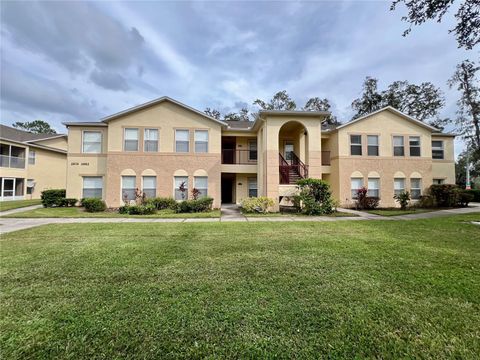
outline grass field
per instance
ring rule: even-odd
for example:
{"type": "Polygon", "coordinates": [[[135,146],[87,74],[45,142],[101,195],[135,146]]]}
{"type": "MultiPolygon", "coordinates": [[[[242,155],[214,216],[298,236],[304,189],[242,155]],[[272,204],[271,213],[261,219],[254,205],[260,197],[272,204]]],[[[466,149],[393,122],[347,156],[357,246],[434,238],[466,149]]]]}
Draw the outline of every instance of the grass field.
{"type": "Polygon", "coordinates": [[[15,209],[34,205],[38,205],[41,204],[41,200],[37,199],[33,200],[24,200],[8,201],[4,201],[0,202],[0,212],[15,209]]]}
{"type": "MultiPolygon", "coordinates": [[[[243,213],[244,216],[249,217],[290,217],[307,216],[300,213],[284,213],[277,212],[273,213],[243,213]]],[[[320,216],[335,217],[357,217],[357,215],[356,214],[341,212],[334,212],[334,213],[326,215],[322,215],[320,216]]]]}
{"type": "Polygon", "coordinates": [[[400,215],[417,214],[435,211],[439,210],[443,210],[441,209],[412,209],[402,210],[398,208],[386,208],[388,209],[384,209],[366,210],[365,212],[372,214],[383,216],[396,216],[400,215]]]}
{"type": "Polygon", "coordinates": [[[439,359],[452,358],[477,359],[480,352],[480,227],[468,221],[480,220],[480,213],[436,219],[401,221],[283,222],[278,223],[89,224],[50,225],[3,235],[1,240],[0,359],[177,358],[426,358],[439,359]]]}
{"type": "Polygon", "coordinates": [[[86,212],[83,208],[75,207],[63,207],[59,208],[41,208],[4,216],[7,218],[83,218],[142,218],[216,218],[220,217],[220,210],[213,210],[209,212],[195,213],[176,213],[172,210],[159,210],[156,214],[148,215],[135,215],[121,214],[113,212],[104,212],[92,213],[86,212]]]}

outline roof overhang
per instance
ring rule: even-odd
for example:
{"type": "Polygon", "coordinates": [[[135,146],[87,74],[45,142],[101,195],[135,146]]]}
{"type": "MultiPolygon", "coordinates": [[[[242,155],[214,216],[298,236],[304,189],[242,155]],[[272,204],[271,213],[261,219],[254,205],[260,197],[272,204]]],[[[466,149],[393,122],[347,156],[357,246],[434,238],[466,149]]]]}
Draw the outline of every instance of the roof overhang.
{"type": "Polygon", "coordinates": [[[59,149],[33,143],[29,142],[21,142],[13,140],[8,139],[6,138],[0,137],[0,141],[1,140],[24,146],[35,147],[33,148],[38,148],[54,152],[65,154],[67,154],[67,152],[68,151],[59,149]]]}
{"type": "Polygon", "coordinates": [[[71,126],[91,127],[105,127],[109,126],[105,123],[101,122],[63,122],[61,123],[67,127],[67,128],[71,126]]]}
{"type": "Polygon", "coordinates": [[[260,110],[259,113],[259,117],[268,116],[285,116],[308,117],[326,117],[330,115],[331,115],[331,113],[327,111],[307,111],[287,110],[260,110]]]}
{"type": "Polygon", "coordinates": [[[59,134],[54,136],[43,138],[37,139],[25,141],[26,143],[30,143],[40,141],[44,141],[48,140],[55,139],[63,137],[69,137],[65,134],[59,134]]]}

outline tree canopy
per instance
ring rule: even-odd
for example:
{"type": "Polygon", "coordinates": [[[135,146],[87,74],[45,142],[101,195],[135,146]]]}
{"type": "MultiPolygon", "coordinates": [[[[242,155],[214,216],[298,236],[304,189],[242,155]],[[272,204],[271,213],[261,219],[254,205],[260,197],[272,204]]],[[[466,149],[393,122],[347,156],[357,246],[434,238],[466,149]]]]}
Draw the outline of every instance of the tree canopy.
{"type": "Polygon", "coordinates": [[[22,130],[37,134],[56,134],[56,131],[46,122],[42,120],[33,120],[35,121],[25,122],[15,122],[12,127],[22,130]]]}

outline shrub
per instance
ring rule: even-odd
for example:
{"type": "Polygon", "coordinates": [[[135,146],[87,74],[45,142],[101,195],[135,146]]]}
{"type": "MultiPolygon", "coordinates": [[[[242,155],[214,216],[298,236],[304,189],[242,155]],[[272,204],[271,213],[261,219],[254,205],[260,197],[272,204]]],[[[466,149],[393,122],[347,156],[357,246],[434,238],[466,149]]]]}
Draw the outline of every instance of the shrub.
{"type": "Polygon", "coordinates": [[[154,214],[156,213],[156,209],[154,205],[152,204],[149,204],[145,205],[126,205],[119,208],[119,212],[120,214],[141,215],[147,215],[154,214]]]}
{"type": "Polygon", "coordinates": [[[177,203],[173,198],[169,197],[158,197],[156,198],[148,199],[146,202],[147,205],[150,204],[152,205],[158,210],[170,209],[175,210],[177,206],[177,203]]]}
{"type": "Polygon", "coordinates": [[[359,189],[358,188],[356,195],[357,195],[356,206],[358,209],[365,210],[374,209],[378,207],[379,203],[379,199],[376,197],[369,197],[367,188],[363,187],[359,189]]]}
{"type": "Polygon", "coordinates": [[[63,206],[64,200],[66,196],[66,190],[64,189],[51,189],[49,190],[45,190],[41,192],[41,200],[43,207],[48,208],[46,207],[63,206]]]}
{"type": "Polygon", "coordinates": [[[101,212],[106,210],[106,206],[105,202],[101,199],[97,198],[85,198],[81,200],[82,206],[84,207],[87,212],[101,212]]]}
{"type": "Polygon", "coordinates": [[[414,207],[419,208],[432,208],[436,206],[435,203],[434,198],[430,195],[424,195],[420,197],[419,201],[414,204],[414,207]]]}
{"type": "Polygon", "coordinates": [[[301,212],[307,215],[314,215],[329,214],[334,211],[334,201],[331,196],[330,185],[326,182],[319,179],[308,178],[297,181],[297,185],[300,191],[299,194],[294,196],[293,199],[294,204],[299,210],[301,212]]]}
{"type": "Polygon", "coordinates": [[[64,198],[66,199],[62,199],[60,207],[61,206],[67,207],[71,207],[75,206],[78,201],[77,199],[73,198],[64,198]]]}
{"type": "Polygon", "coordinates": [[[468,190],[464,190],[464,192],[469,194],[473,194],[474,198],[470,201],[479,202],[480,202],[480,189],[472,189],[468,190]]]}
{"type": "Polygon", "coordinates": [[[177,203],[175,210],[178,213],[186,213],[205,212],[210,211],[212,207],[213,202],[213,198],[209,197],[203,197],[197,200],[187,200],[177,203]]]}
{"type": "Polygon", "coordinates": [[[241,207],[244,212],[249,213],[268,213],[268,209],[274,205],[274,200],[267,197],[250,197],[242,200],[241,207]]]}
{"type": "Polygon", "coordinates": [[[405,191],[398,194],[395,194],[393,198],[399,203],[402,210],[406,210],[411,198],[410,195],[411,194],[407,191],[405,193],[405,191]]]}
{"type": "Polygon", "coordinates": [[[463,207],[468,207],[469,203],[474,200],[475,196],[471,193],[464,190],[465,191],[461,191],[458,196],[458,204],[463,207]]]}
{"type": "Polygon", "coordinates": [[[441,207],[452,207],[457,205],[459,198],[459,190],[460,190],[458,186],[453,184],[432,184],[429,189],[429,194],[432,196],[436,206],[441,207]]]}

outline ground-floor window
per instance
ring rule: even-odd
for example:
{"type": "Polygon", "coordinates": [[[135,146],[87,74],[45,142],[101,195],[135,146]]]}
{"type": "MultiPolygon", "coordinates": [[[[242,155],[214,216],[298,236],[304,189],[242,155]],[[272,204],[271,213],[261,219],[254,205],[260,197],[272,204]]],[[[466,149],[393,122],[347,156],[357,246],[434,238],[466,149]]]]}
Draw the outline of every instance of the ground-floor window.
{"type": "Polygon", "coordinates": [[[102,177],[90,176],[87,176],[83,177],[83,190],[82,197],[85,198],[102,198],[103,186],[103,181],[102,177]]]}
{"type": "Polygon", "coordinates": [[[367,193],[369,197],[374,197],[379,198],[380,179],[378,178],[368,178],[368,193],[367,193]]]}
{"type": "Polygon", "coordinates": [[[199,192],[198,198],[199,197],[200,198],[208,196],[208,177],[204,176],[195,176],[194,179],[194,186],[199,192]]]}
{"type": "Polygon", "coordinates": [[[433,179],[433,184],[437,185],[441,185],[445,183],[445,180],[443,179],[433,179]]]}
{"type": "Polygon", "coordinates": [[[394,194],[397,195],[398,195],[405,191],[405,179],[403,178],[395,178],[394,181],[394,194]]]}
{"type": "Polygon", "coordinates": [[[175,176],[174,179],[174,196],[175,200],[187,200],[188,198],[188,177],[186,176],[175,176]]]}
{"type": "Polygon", "coordinates": [[[0,178],[0,196],[2,200],[13,200],[17,197],[23,197],[24,193],[24,178],[0,178]]]}
{"type": "Polygon", "coordinates": [[[257,179],[258,178],[248,178],[248,196],[251,197],[256,197],[258,196],[257,179]]]}
{"type": "Polygon", "coordinates": [[[134,176],[122,176],[122,199],[125,201],[135,200],[136,184],[136,177],[134,176]]]}
{"type": "Polygon", "coordinates": [[[351,195],[352,199],[356,199],[357,197],[357,191],[363,187],[363,178],[351,178],[351,195]]]}
{"type": "Polygon", "coordinates": [[[35,183],[34,179],[27,179],[27,194],[29,195],[33,194],[34,189],[35,185],[35,183]]]}
{"type": "Polygon", "coordinates": [[[143,186],[142,190],[146,197],[149,198],[155,198],[156,196],[156,184],[157,186],[156,176],[143,176],[142,182],[143,186]]]}
{"type": "Polygon", "coordinates": [[[413,178],[409,181],[411,182],[410,186],[411,198],[414,199],[419,199],[421,195],[421,179],[419,178],[413,178]]]}

